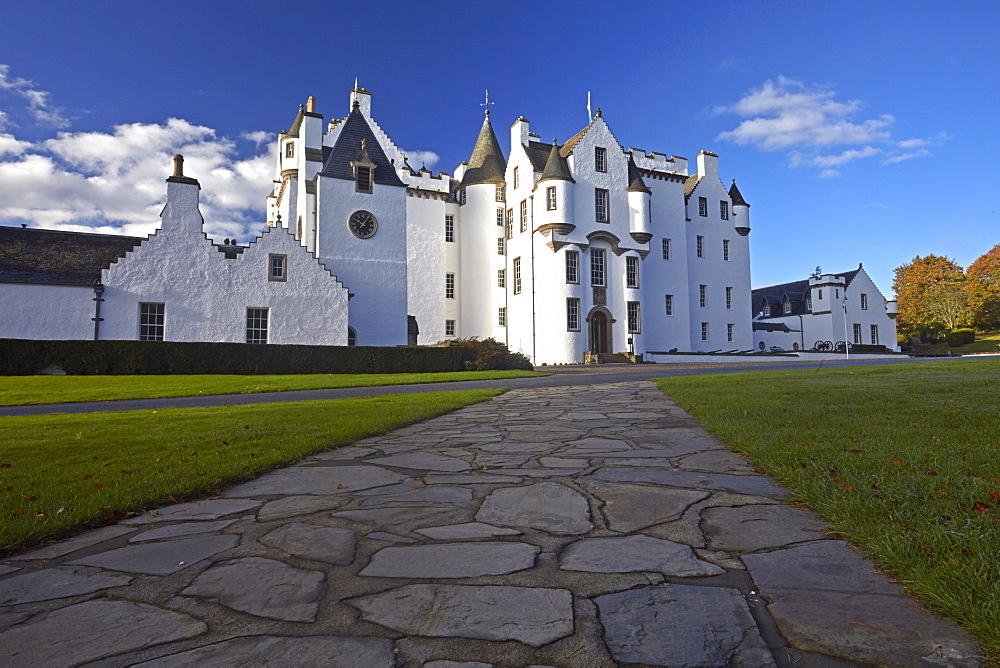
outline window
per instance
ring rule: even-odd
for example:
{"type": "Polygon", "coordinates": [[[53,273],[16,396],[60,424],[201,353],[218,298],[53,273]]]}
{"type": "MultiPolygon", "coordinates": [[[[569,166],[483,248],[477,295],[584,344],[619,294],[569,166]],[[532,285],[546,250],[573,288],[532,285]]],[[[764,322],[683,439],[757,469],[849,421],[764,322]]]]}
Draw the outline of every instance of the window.
{"type": "Polygon", "coordinates": [[[670,238],[662,238],[662,259],[666,260],[670,260],[671,242],[670,238]]]}
{"type": "Polygon", "coordinates": [[[498,227],[504,227],[505,223],[505,214],[503,208],[497,208],[497,215],[496,219],[498,227]]]}
{"type": "Polygon", "coordinates": [[[465,205],[467,202],[467,196],[466,191],[467,190],[463,189],[459,192],[459,201],[460,205],[465,205]]]}
{"type": "Polygon", "coordinates": [[[725,288],[726,298],[726,308],[732,310],[732,302],[733,288],[728,286],[725,288]]]}
{"type": "Polygon", "coordinates": [[[605,251],[602,249],[591,249],[590,257],[591,271],[591,285],[600,287],[605,285],[605,251]]]}
{"type": "Polygon", "coordinates": [[[595,189],[595,215],[596,221],[605,223],[609,222],[609,212],[608,208],[609,202],[609,191],[602,189],[595,189]]]}
{"type": "Polygon", "coordinates": [[[705,322],[701,322],[701,341],[709,341],[709,323],[705,322]]]}
{"type": "Polygon", "coordinates": [[[455,320],[451,319],[445,319],[445,336],[455,336],[456,329],[455,326],[455,320]]]}
{"type": "Polygon", "coordinates": [[[287,142],[285,145],[285,158],[294,158],[294,146],[293,142],[287,142]]]}
{"type": "Polygon", "coordinates": [[[699,285],[699,303],[702,308],[707,307],[707,285],[699,285]]]}
{"type": "Polygon", "coordinates": [[[246,342],[265,344],[268,342],[268,322],[269,308],[247,308],[246,317],[246,342]]]}
{"type": "Polygon", "coordinates": [[[699,215],[703,217],[707,217],[708,211],[707,198],[703,197],[699,197],[699,215]]]}
{"type": "Polygon", "coordinates": [[[734,324],[727,324],[727,342],[734,342],[734,324]]]}
{"type": "Polygon", "coordinates": [[[514,282],[513,289],[514,294],[518,294],[522,291],[521,270],[521,258],[518,257],[513,259],[513,278],[514,282]]]}
{"type": "Polygon", "coordinates": [[[496,194],[495,198],[497,202],[505,202],[505,185],[496,185],[496,194]]]}
{"type": "Polygon", "coordinates": [[[512,238],[513,213],[513,209],[507,209],[506,215],[505,234],[507,240],[512,238]]]}
{"type": "Polygon", "coordinates": [[[763,313],[765,317],[769,317],[772,313],[770,304],[766,302],[765,302],[763,306],[763,313]]]}
{"type": "Polygon", "coordinates": [[[812,309],[812,303],[811,292],[807,292],[805,296],[805,306],[806,310],[811,311],[812,309]]]}
{"type": "Polygon", "coordinates": [[[823,297],[822,290],[821,288],[819,289],[818,290],[818,294],[817,298],[821,301],[823,297]]]}
{"type": "Polygon", "coordinates": [[[595,147],[595,170],[599,172],[607,172],[607,152],[605,148],[599,147],[595,147]]]}
{"type": "Polygon", "coordinates": [[[723,261],[730,261],[730,240],[723,240],[723,261]]]}
{"type": "Polygon", "coordinates": [[[499,269],[497,276],[497,286],[500,288],[506,288],[506,269],[499,269]]]}
{"type": "Polygon", "coordinates": [[[704,236],[696,236],[696,254],[698,258],[704,257],[704,236]]]}
{"type": "Polygon", "coordinates": [[[860,294],[861,309],[863,310],[867,310],[868,306],[867,294],[863,293],[860,294]]]}
{"type": "Polygon", "coordinates": [[[162,303],[140,303],[139,326],[139,340],[151,340],[160,341],[164,340],[165,311],[165,305],[162,303]]]}
{"type": "Polygon", "coordinates": [[[579,283],[579,252],[575,251],[566,251],[566,282],[572,284],[579,283]]]}
{"type": "Polygon", "coordinates": [[[445,242],[455,242],[454,229],[454,216],[450,214],[445,214],[445,242]]]}
{"type": "Polygon", "coordinates": [[[640,302],[631,301],[627,303],[627,323],[629,333],[640,333],[640,302]]]}
{"type": "Polygon", "coordinates": [[[556,188],[555,186],[551,186],[546,188],[546,192],[547,210],[557,210],[556,188]]]}
{"type": "Polygon", "coordinates": [[[356,165],[356,192],[371,193],[373,192],[372,178],[372,168],[368,166],[356,165]]]}
{"type": "Polygon", "coordinates": [[[455,273],[446,273],[446,277],[445,296],[448,299],[455,299],[455,273]]]}
{"type": "Polygon", "coordinates": [[[665,297],[665,315],[670,316],[674,315],[673,300],[673,295],[667,294],[665,297]]]}
{"type": "Polygon", "coordinates": [[[507,316],[506,311],[507,311],[506,307],[499,307],[498,312],[498,325],[501,327],[507,327],[507,316]]]}
{"type": "Polygon", "coordinates": [[[513,186],[516,190],[519,186],[519,167],[515,165],[513,172],[513,186]]]}
{"type": "Polygon", "coordinates": [[[356,331],[353,327],[348,327],[348,341],[347,345],[352,347],[357,345],[357,336],[356,331]]]}
{"type": "Polygon", "coordinates": [[[527,229],[528,220],[527,205],[527,200],[522,200],[520,203],[520,211],[519,213],[520,231],[524,233],[527,229]]]}
{"type": "Polygon", "coordinates": [[[626,285],[630,288],[639,288],[639,258],[631,256],[626,256],[626,285]]]}
{"type": "Polygon", "coordinates": [[[287,280],[287,255],[270,254],[268,265],[268,281],[278,281],[282,282],[287,280]]]}
{"type": "Polygon", "coordinates": [[[872,324],[870,327],[871,345],[878,345],[879,341],[878,332],[878,325],[872,324]]]}
{"type": "Polygon", "coordinates": [[[835,299],[839,300],[839,288],[838,288],[836,289],[835,290],[835,299]]]}
{"type": "Polygon", "coordinates": [[[853,326],[853,335],[855,344],[862,344],[862,328],[861,324],[855,323],[853,326]]]}
{"type": "Polygon", "coordinates": [[[506,246],[504,237],[497,238],[497,249],[498,255],[505,255],[506,246]]]}
{"type": "Polygon", "coordinates": [[[787,314],[791,314],[792,310],[792,306],[791,301],[786,296],[783,300],[783,313],[787,314]]]}
{"type": "Polygon", "coordinates": [[[567,331],[580,331],[580,300],[577,298],[567,298],[567,331]]]}
{"type": "Polygon", "coordinates": [[[720,201],[720,215],[723,220],[729,220],[729,206],[728,202],[724,201],[720,201]]]}

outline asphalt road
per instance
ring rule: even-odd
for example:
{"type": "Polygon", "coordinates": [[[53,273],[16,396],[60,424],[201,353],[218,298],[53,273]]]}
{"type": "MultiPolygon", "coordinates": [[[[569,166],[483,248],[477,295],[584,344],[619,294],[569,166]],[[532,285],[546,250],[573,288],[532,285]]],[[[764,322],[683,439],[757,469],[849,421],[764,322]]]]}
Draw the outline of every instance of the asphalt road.
{"type": "Polygon", "coordinates": [[[861,366],[917,362],[931,362],[939,358],[901,359],[875,360],[734,364],[663,364],[537,367],[539,371],[549,372],[551,376],[531,378],[349,388],[165,398],[0,407],[0,416],[24,416],[54,413],[85,413],[106,411],[110,412],[170,408],[228,406],[295,401],[304,401],[384,395],[472,389],[559,387],[625,382],[655,378],[790,369],[812,369],[823,367],[861,366]]]}

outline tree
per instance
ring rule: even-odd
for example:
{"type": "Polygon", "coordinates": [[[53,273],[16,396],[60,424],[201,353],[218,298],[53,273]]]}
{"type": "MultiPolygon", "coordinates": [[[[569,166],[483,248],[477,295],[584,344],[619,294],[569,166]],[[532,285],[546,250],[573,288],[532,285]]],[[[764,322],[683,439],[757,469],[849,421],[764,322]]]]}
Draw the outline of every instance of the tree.
{"type": "Polygon", "coordinates": [[[956,281],[950,281],[930,286],[926,292],[926,308],[932,319],[931,323],[941,325],[950,330],[970,324],[971,314],[968,305],[968,296],[963,283],[956,281]]]}
{"type": "Polygon", "coordinates": [[[966,273],[966,289],[969,307],[972,312],[975,325],[979,328],[985,330],[991,330],[1000,328],[1000,243],[981,256],[970,265],[966,273]]]}
{"type": "MultiPolygon", "coordinates": [[[[945,324],[939,312],[932,306],[940,300],[932,299],[931,289],[942,284],[951,283],[962,285],[965,280],[962,267],[949,258],[930,254],[925,257],[918,256],[908,263],[896,268],[893,286],[898,306],[897,330],[908,335],[922,335],[930,331],[936,331],[945,324]]],[[[939,287],[937,291],[944,294],[939,287]]]]}

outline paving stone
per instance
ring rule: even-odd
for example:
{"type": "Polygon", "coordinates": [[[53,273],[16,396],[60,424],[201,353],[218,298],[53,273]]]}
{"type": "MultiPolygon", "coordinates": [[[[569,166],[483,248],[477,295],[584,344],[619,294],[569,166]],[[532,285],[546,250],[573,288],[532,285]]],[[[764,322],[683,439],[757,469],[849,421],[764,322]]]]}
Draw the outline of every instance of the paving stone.
{"type": "Polygon", "coordinates": [[[774,666],[774,661],[754,622],[746,603],[738,590],[725,588],[679,585],[665,585],[635,589],[595,598],[605,635],[605,642],[617,662],[678,666],[774,666]]]}
{"type": "Polygon", "coordinates": [[[466,504],[471,502],[473,495],[472,490],[464,487],[454,486],[435,486],[414,490],[410,489],[407,493],[384,496],[370,497],[363,502],[362,506],[375,506],[390,503],[405,503],[409,504],[418,503],[435,503],[466,504]]]}
{"type": "Polygon", "coordinates": [[[494,454],[490,455],[480,455],[475,458],[475,462],[476,466],[499,466],[514,467],[521,466],[530,459],[530,456],[524,455],[509,455],[494,454]]]}
{"type": "Polygon", "coordinates": [[[367,668],[391,667],[395,664],[392,641],[381,638],[356,638],[332,636],[289,637],[271,636],[253,636],[233,639],[166,656],[136,665],[148,668],[199,668],[203,666],[321,666],[335,668],[356,668],[360,666],[367,668]]]}
{"type": "Polygon", "coordinates": [[[11,558],[15,561],[24,560],[45,560],[54,559],[69,554],[78,550],[110,540],[129,533],[136,529],[132,526],[118,524],[90,530],[67,539],[11,558]]]}
{"type": "Polygon", "coordinates": [[[355,553],[355,532],[344,529],[297,522],[282,525],[261,537],[259,542],[292,555],[339,565],[347,565],[353,562],[355,553]]]}
{"type": "Polygon", "coordinates": [[[549,468],[574,468],[579,466],[580,462],[577,460],[553,456],[539,457],[539,465],[549,468]]]}
{"type": "Polygon", "coordinates": [[[512,529],[496,527],[486,524],[476,522],[466,523],[416,529],[416,532],[434,539],[445,540],[488,538],[501,535],[521,535],[521,532],[512,529]]]}
{"type": "Polygon", "coordinates": [[[21,623],[31,617],[32,613],[0,613],[0,631],[11,627],[21,623]]]}
{"type": "Polygon", "coordinates": [[[604,502],[602,510],[611,530],[628,533],[679,518],[690,505],[709,497],[709,493],[704,491],[590,481],[584,485],[589,492],[604,502]]]}
{"type": "Polygon", "coordinates": [[[323,495],[344,493],[402,482],[410,478],[377,466],[359,465],[336,466],[290,467],[266,473],[259,478],[227,490],[223,495],[229,497],[240,497],[266,495],[298,495],[302,494],[323,495]]]}
{"type": "Polygon", "coordinates": [[[384,548],[373,555],[369,564],[358,575],[377,577],[429,578],[460,578],[507,574],[533,567],[541,548],[523,543],[513,542],[478,543],[459,543],[395,547],[384,548]]]}
{"type": "Polygon", "coordinates": [[[703,531],[710,549],[734,552],[748,552],[823,538],[827,527],[814,513],[805,510],[784,505],[750,505],[738,507],[714,507],[703,510],[701,514],[703,531]]]}
{"type": "Polygon", "coordinates": [[[452,637],[504,641],[513,640],[537,648],[573,634],[572,594],[569,590],[500,586],[481,586],[413,584],[372,595],[345,600],[346,604],[360,610],[364,619],[403,633],[434,637],[452,637]]]}
{"type": "Polygon", "coordinates": [[[623,537],[600,537],[586,538],[571,544],[560,554],[560,569],[567,570],[606,573],[617,573],[653,571],[676,577],[702,577],[725,573],[724,569],[698,559],[690,547],[669,541],[647,536],[638,535],[623,537]]]}
{"type": "Polygon", "coordinates": [[[206,533],[216,532],[234,523],[235,519],[210,522],[189,522],[167,526],[142,532],[130,538],[129,543],[139,542],[206,533]]]}
{"type": "Polygon", "coordinates": [[[901,666],[935,664],[953,666],[979,666],[981,657],[975,641],[967,632],[924,611],[912,600],[902,595],[856,594],[839,592],[772,589],[765,592],[772,602],[767,608],[782,634],[792,646],[804,650],[828,654],[867,664],[901,666]]]}
{"type": "MultiPolygon", "coordinates": [[[[620,459],[635,460],[641,459],[660,460],[678,456],[677,451],[664,449],[642,449],[637,448],[623,451],[575,449],[559,452],[557,456],[567,458],[580,458],[614,460],[620,459]]],[[[612,462],[617,465],[617,461],[612,462]]]]}
{"type": "Polygon", "coordinates": [[[168,575],[188,567],[202,560],[236,546],[240,537],[233,535],[209,535],[163,542],[133,545],[105,552],[96,553],[69,563],[92,566],[110,570],[157,575],[168,575]]]}
{"type": "Polygon", "coordinates": [[[382,508],[334,512],[331,517],[342,518],[365,524],[373,524],[383,526],[395,526],[432,517],[446,513],[454,512],[452,507],[428,507],[400,508],[382,508]]]}
{"type": "Polygon", "coordinates": [[[522,477],[492,475],[484,474],[429,474],[423,479],[425,483],[429,485],[434,484],[516,484],[522,481],[522,477]]]}
{"type": "Polygon", "coordinates": [[[15,572],[22,569],[21,568],[12,566],[0,565],[0,575],[4,575],[15,572]]]}
{"type": "Polygon", "coordinates": [[[366,535],[368,539],[394,543],[415,543],[420,541],[416,539],[385,532],[372,532],[366,535]]]}
{"type": "Polygon", "coordinates": [[[238,499],[210,499],[208,500],[178,504],[149,511],[145,514],[124,520],[120,523],[127,526],[178,520],[214,520],[234,513],[247,511],[261,505],[261,501],[238,499]]]}
{"type": "Polygon", "coordinates": [[[0,647],[4,648],[4,665],[30,667],[76,665],[141,648],[197,636],[207,630],[207,624],[187,615],[158,608],[145,604],[122,601],[98,601],[85,602],[53,611],[40,621],[16,626],[0,633],[0,647]]]}
{"type": "Polygon", "coordinates": [[[11,605],[62,598],[91,593],[99,590],[127,585],[134,578],[130,576],[95,573],[78,572],[70,569],[52,568],[32,572],[5,580],[0,581],[0,605],[11,605]]]}
{"type": "Polygon", "coordinates": [[[495,469],[485,470],[484,473],[495,475],[507,475],[516,474],[520,476],[532,478],[567,477],[571,477],[583,471],[584,467],[577,467],[575,468],[529,468],[507,469],[495,469]]]}
{"type": "Polygon", "coordinates": [[[365,497],[396,494],[410,492],[418,489],[411,483],[400,483],[397,484],[363,490],[355,493],[355,496],[365,497]]]}
{"type": "Polygon", "coordinates": [[[599,480],[611,482],[645,482],[683,488],[720,490],[782,499],[790,493],[786,490],[777,486],[763,475],[732,475],[673,470],[623,468],[605,467],[587,475],[587,479],[599,480]]]}
{"type": "Polygon", "coordinates": [[[373,448],[357,446],[352,447],[343,447],[315,454],[309,457],[308,460],[343,460],[356,459],[370,455],[376,452],[373,448]]]}
{"type": "Polygon", "coordinates": [[[461,459],[424,452],[413,453],[383,457],[367,460],[372,463],[387,466],[410,469],[449,472],[460,472],[467,471],[472,467],[469,463],[461,459]]]}
{"type": "Polygon", "coordinates": [[[744,458],[733,452],[726,450],[711,450],[686,456],[678,462],[678,467],[685,469],[693,469],[721,473],[736,472],[751,473],[753,469],[744,458]]]}
{"type": "Polygon", "coordinates": [[[494,491],[486,498],[476,516],[477,521],[510,526],[535,528],[557,534],[569,535],[585,533],[593,528],[590,518],[588,501],[582,495],[563,485],[551,482],[543,482],[526,486],[502,488],[494,491]]]}
{"type": "Polygon", "coordinates": [[[486,452],[513,454],[547,454],[552,453],[562,447],[562,443],[545,441],[535,442],[531,442],[507,440],[502,442],[485,444],[479,447],[479,450],[486,452]]]}
{"type": "Polygon", "coordinates": [[[605,463],[617,466],[637,466],[651,468],[661,468],[670,469],[675,468],[671,460],[664,458],[650,458],[646,459],[628,458],[614,459],[605,463]]]}
{"type": "Polygon", "coordinates": [[[298,495],[278,499],[267,503],[258,511],[257,520],[263,522],[282,519],[334,509],[350,501],[347,497],[327,496],[298,495]]]}
{"type": "Polygon", "coordinates": [[[425,662],[421,668],[492,668],[493,664],[478,662],[461,662],[442,660],[437,660],[435,661],[425,662]]]}
{"type": "Polygon", "coordinates": [[[325,576],[321,572],[296,568],[276,560],[258,557],[247,557],[213,565],[198,575],[192,583],[180,593],[186,596],[195,596],[213,600],[230,608],[258,616],[288,621],[311,622],[315,621],[320,601],[325,592],[325,576]]]}
{"type": "Polygon", "coordinates": [[[865,558],[843,541],[825,540],[764,553],[743,555],[742,559],[759,589],[766,594],[772,589],[822,590],[855,593],[886,594],[902,594],[902,589],[876,573],[874,564],[865,558]]]}

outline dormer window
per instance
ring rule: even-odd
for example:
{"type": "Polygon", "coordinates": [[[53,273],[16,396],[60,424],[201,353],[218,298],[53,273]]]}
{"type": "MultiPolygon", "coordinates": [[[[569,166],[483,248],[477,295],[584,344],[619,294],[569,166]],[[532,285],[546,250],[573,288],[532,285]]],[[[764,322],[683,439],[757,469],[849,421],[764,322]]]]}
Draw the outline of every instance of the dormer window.
{"type": "Polygon", "coordinates": [[[812,300],[811,295],[810,293],[806,293],[805,300],[805,306],[806,310],[811,311],[812,309],[812,300]]]}
{"type": "Polygon", "coordinates": [[[767,317],[771,316],[771,307],[769,303],[765,302],[763,306],[763,314],[766,318],[767,317]]]}
{"type": "Polygon", "coordinates": [[[792,305],[790,300],[786,297],[783,301],[783,312],[786,314],[791,314],[792,310],[792,305]]]}
{"type": "Polygon", "coordinates": [[[357,192],[370,193],[373,191],[372,184],[372,168],[365,166],[358,166],[356,169],[356,188],[357,192]]]}
{"type": "Polygon", "coordinates": [[[367,140],[361,139],[361,151],[356,159],[350,163],[353,170],[356,184],[356,192],[369,194],[373,192],[374,173],[376,166],[369,154],[365,145],[367,140]]]}

